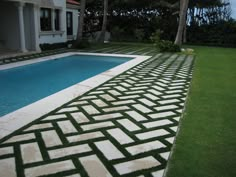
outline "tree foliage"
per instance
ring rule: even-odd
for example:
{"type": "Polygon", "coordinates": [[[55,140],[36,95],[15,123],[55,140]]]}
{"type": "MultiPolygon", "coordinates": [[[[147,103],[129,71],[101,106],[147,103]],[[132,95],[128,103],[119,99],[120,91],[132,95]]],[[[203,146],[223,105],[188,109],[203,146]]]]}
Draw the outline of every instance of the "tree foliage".
{"type": "MultiPolygon", "coordinates": [[[[161,34],[161,39],[174,41],[178,30],[180,6],[180,0],[114,0],[109,2],[107,12],[107,17],[106,30],[110,31],[112,35],[112,40],[129,41],[149,41],[151,34],[158,29],[163,32],[161,34]]],[[[226,27],[235,28],[235,21],[231,20],[231,10],[229,0],[189,0],[189,4],[186,22],[186,26],[183,35],[183,39],[193,43],[201,42],[205,40],[201,39],[207,35],[210,39],[212,34],[214,39],[217,34],[222,34],[222,31],[227,31],[226,27]],[[217,27],[217,29],[213,31],[213,26],[217,27]],[[223,27],[219,26],[223,24],[223,27]],[[198,35],[200,33],[203,35],[198,35]]],[[[103,3],[104,0],[87,0],[85,15],[85,33],[91,34],[95,31],[101,31],[103,22],[103,16],[104,12],[103,3]]],[[[234,33],[235,29],[230,29],[230,35],[234,33]]]]}

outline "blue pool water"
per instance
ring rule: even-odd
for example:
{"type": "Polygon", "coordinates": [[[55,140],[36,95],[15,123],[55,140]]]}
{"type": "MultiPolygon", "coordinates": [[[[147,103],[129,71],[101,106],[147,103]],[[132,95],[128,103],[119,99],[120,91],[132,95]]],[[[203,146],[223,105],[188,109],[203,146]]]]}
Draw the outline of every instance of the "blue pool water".
{"type": "Polygon", "coordinates": [[[130,60],[132,58],[110,57],[98,56],[76,55],[71,56],[57,59],[23,66],[5,70],[0,71],[0,117],[25,106],[41,99],[66,88],[84,80],[107,70],[130,60]]]}

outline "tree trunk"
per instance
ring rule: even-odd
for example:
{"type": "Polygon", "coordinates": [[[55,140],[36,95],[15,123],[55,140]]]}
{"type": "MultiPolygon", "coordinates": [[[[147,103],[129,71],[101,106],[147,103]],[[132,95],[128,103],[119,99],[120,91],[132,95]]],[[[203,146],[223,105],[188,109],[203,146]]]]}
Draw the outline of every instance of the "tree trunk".
{"type": "Polygon", "coordinates": [[[183,39],[183,43],[186,43],[187,41],[187,23],[185,23],[184,26],[183,39]]]}
{"type": "Polygon", "coordinates": [[[180,0],[180,15],[179,22],[178,31],[176,36],[175,43],[176,44],[180,46],[182,45],[183,41],[183,39],[184,27],[186,23],[186,19],[188,6],[189,0],[180,0]]]}
{"type": "Polygon", "coordinates": [[[82,41],[83,35],[84,18],[86,4],[86,0],[81,0],[80,3],[80,14],[78,28],[77,36],[76,40],[76,44],[78,44],[82,41]]]}
{"type": "Polygon", "coordinates": [[[99,42],[104,42],[105,38],[106,31],[107,27],[107,20],[108,6],[108,0],[104,0],[104,5],[103,20],[102,29],[100,35],[98,39],[99,42]]]}

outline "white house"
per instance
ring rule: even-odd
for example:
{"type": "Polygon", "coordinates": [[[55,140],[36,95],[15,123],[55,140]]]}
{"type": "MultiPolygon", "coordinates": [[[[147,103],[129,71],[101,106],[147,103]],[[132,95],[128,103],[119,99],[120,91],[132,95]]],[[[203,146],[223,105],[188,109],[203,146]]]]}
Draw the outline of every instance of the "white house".
{"type": "Polygon", "coordinates": [[[40,51],[39,44],[48,43],[56,43],[65,42],[76,38],[77,31],[78,25],[78,15],[79,3],[74,0],[0,0],[0,48],[22,51],[22,52],[31,51],[40,51]]]}

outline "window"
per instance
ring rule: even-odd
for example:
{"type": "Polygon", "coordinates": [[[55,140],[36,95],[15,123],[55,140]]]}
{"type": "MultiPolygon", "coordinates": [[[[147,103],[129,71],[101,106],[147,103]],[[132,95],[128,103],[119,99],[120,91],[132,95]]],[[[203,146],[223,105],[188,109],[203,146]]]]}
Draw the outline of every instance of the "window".
{"type": "Polygon", "coordinates": [[[51,15],[51,9],[45,8],[41,8],[40,13],[40,19],[41,31],[50,31],[52,30],[51,15]]]}
{"type": "Polygon", "coordinates": [[[73,33],[73,24],[72,19],[73,21],[72,17],[73,19],[72,12],[67,12],[66,17],[67,15],[67,35],[72,35],[73,33]]]}
{"type": "Polygon", "coordinates": [[[54,15],[55,13],[54,18],[55,26],[55,30],[58,31],[60,30],[60,12],[57,8],[54,12],[55,12],[54,15]]]}
{"type": "Polygon", "coordinates": [[[60,31],[60,9],[57,9],[53,10],[55,9],[45,8],[41,8],[40,11],[40,21],[41,31],[50,31],[54,32],[56,31],[60,31]]]}

